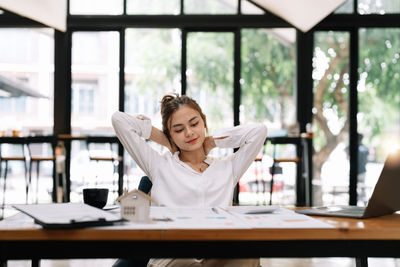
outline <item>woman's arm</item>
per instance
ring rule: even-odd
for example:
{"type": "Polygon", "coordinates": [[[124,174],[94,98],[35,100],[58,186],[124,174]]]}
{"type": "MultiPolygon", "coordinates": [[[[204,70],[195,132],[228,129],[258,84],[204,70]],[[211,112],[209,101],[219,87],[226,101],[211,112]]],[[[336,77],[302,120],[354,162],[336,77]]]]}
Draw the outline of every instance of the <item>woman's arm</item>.
{"type": "Polygon", "coordinates": [[[132,115],[121,112],[115,112],[112,117],[112,124],[117,136],[124,147],[143,171],[150,177],[152,177],[153,164],[159,162],[161,159],[161,155],[150,146],[145,140],[150,138],[153,128],[151,124],[151,120],[141,115],[132,115]]]}
{"type": "Polygon", "coordinates": [[[208,155],[211,150],[216,147],[215,141],[213,136],[209,136],[207,137],[206,137],[203,143],[203,148],[206,156],[207,155],[208,155]]]}
{"type": "Polygon", "coordinates": [[[235,182],[237,182],[240,178],[246,171],[260,151],[266,139],[267,133],[267,129],[265,125],[259,123],[257,124],[242,125],[223,130],[220,131],[214,135],[215,144],[219,147],[224,148],[240,148],[232,156],[232,165],[235,182]]]}
{"type": "Polygon", "coordinates": [[[168,139],[162,131],[157,128],[153,126],[152,127],[151,134],[149,139],[154,142],[159,144],[169,149],[169,150],[173,155],[177,150],[177,149],[176,145],[172,142],[172,144],[170,143],[168,139]]]}
{"type": "Polygon", "coordinates": [[[220,140],[225,138],[227,137],[218,137],[214,138],[213,136],[209,136],[207,137],[206,137],[203,144],[203,148],[206,156],[207,155],[208,155],[210,151],[216,147],[217,147],[215,140],[220,140]]]}

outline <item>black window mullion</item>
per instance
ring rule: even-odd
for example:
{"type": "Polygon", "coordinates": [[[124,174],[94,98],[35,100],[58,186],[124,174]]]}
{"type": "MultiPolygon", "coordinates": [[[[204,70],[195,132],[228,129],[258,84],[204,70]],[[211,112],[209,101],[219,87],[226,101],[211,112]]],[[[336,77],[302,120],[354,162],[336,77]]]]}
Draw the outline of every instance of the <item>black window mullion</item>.
{"type": "Polygon", "coordinates": [[[358,165],[358,139],[357,124],[358,102],[358,94],[357,90],[358,76],[358,56],[359,52],[358,43],[358,28],[355,28],[350,31],[350,79],[349,102],[349,112],[348,119],[350,120],[349,125],[349,147],[350,163],[349,180],[349,195],[350,193],[349,202],[350,205],[357,205],[357,187],[358,165]]]}
{"type": "Polygon", "coordinates": [[[353,13],[354,15],[358,14],[358,0],[353,0],[353,13]]]}
{"type": "Polygon", "coordinates": [[[186,29],[182,29],[181,32],[181,57],[181,95],[185,95],[186,94],[187,86],[186,72],[187,66],[187,31],[186,29]]]}
{"type": "Polygon", "coordinates": [[[120,68],[119,75],[119,110],[121,111],[125,111],[125,28],[121,28],[119,31],[120,36],[119,41],[120,41],[119,48],[119,70],[120,68]]]}
{"type": "Polygon", "coordinates": [[[67,16],[71,15],[70,14],[70,0],[67,0],[67,16]]]}
{"type": "MultiPolygon", "coordinates": [[[[71,134],[71,59],[72,37],[72,32],[68,31],[64,33],[56,30],[54,35],[55,43],[54,50],[55,48],[54,65],[54,122],[53,131],[55,136],[62,134],[71,134]]],[[[71,184],[69,179],[70,175],[70,166],[71,146],[70,142],[65,142],[66,154],[65,163],[66,185],[66,198],[62,201],[69,202],[70,200],[71,184]]],[[[55,179],[53,179],[53,191],[52,196],[54,203],[56,200],[56,196],[55,179]]]]}
{"type": "MultiPolygon", "coordinates": [[[[306,33],[301,32],[297,29],[296,40],[296,81],[297,79],[296,88],[296,100],[297,120],[299,124],[301,132],[306,132],[306,124],[312,122],[313,95],[312,62],[314,46],[314,32],[310,31],[306,33]]],[[[303,168],[297,168],[296,181],[296,206],[312,206],[313,202],[312,195],[312,181],[313,177],[312,172],[313,168],[312,161],[312,140],[311,144],[307,144],[308,148],[305,156],[301,154],[299,149],[297,149],[297,156],[305,159],[303,165],[309,170],[308,175],[308,180],[303,179],[303,174],[301,170],[303,168]],[[309,191],[305,189],[309,187],[309,191]]]]}
{"type": "Polygon", "coordinates": [[[184,13],[184,0],[180,0],[180,15],[183,15],[184,13]]]}
{"type": "MultiPolygon", "coordinates": [[[[240,123],[240,114],[241,92],[240,80],[241,72],[241,30],[239,27],[234,33],[234,82],[233,91],[234,89],[233,98],[233,102],[234,122],[234,126],[239,125],[240,123]]],[[[233,196],[233,203],[239,204],[239,185],[237,184],[234,189],[233,196]]]]}
{"type": "Polygon", "coordinates": [[[312,66],[312,62],[314,45],[314,37],[313,39],[314,32],[303,33],[297,30],[296,43],[297,44],[296,53],[297,60],[296,61],[296,77],[297,83],[296,88],[297,116],[297,120],[299,123],[301,133],[302,132],[306,132],[306,124],[312,122],[313,94],[312,66]]]}
{"type": "MultiPolygon", "coordinates": [[[[120,41],[119,48],[120,46],[119,61],[119,110],[124,112],[125,108],[125,32],[126,28],[121,28],[119,31],[120,36],[119,41],[120,41]]],[[[124,149],[121,143],[119,141],[118,146],[118,154],[121,159],[121,162],[118,166],[118,172],[119,176],[118,181],[118,195],[122,195],[123,191],[124,163],[123,165],[124,159],[124,149]]],[[[124,0],[124,5],[126,2],[124,0]]]]}
{"type": "Polygon", "coordinates": [[[234,124],[235,126],[240,124],[240,117],[239,113],[240,107],[241,97],[240,74],[241,76],[241,33],[240,29],[239,29],[234,32],[234,85],[233,104],[234,120],[234,124]]]}

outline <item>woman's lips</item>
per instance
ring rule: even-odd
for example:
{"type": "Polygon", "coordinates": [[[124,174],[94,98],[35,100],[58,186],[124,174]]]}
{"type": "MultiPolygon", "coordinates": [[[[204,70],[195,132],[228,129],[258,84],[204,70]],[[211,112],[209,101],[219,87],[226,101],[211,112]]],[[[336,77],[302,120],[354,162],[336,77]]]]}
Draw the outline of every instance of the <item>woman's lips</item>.
{"type": "Polygon", "coordinates": [[[192,144],[197,143],[195,142],[199,139],[198,138],[194,138],[196,139],[193,139],[187,142],[187,143],[192,144]]]}

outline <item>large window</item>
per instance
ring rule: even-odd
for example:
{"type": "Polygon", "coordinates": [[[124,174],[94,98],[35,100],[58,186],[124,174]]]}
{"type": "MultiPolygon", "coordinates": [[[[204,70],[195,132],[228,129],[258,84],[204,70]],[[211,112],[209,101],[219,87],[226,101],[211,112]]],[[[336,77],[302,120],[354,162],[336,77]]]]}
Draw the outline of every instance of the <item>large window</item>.
{"type": "Polygon", "coordinates": [[[48,134],[53,132],[53,77],[54,47],[53,30],[45,29],[1,28],[0,31],[0,66],[0,130],[2,135],[11,135],[13,129],[20,132],[24,135],[33,134],[48,134]]]}
{"type": "MultiPolygon", "coordinates": [[[[296,34],[294,29],[242,29],[241,74],[240,82],[241,88],[240,124],[252,122],[262,122],[267,126],[270,135],[287,130],[295,125],[295,96],[294,92],[295,78],[295,56],[296,34]]],[[[253,204],[262,203],[269,203],[269,184],[271,180],[270,168],[273,163],[273,146],[267,146],[262,154],[262,162],[255,162],[241,179],[239,199],[241,203],[253,204]]],[[[287,204],[295,204],[294,188],[296,176],[296,167],[294,163],[282,163],[276,169],[281,171],[273,176],[275,181],[273,197],[274,203],[287,204]]],[[[295,157],[295,150],[293,145],[279,146],[279,153],[275,156],[282,157],[295,157]]]]}
{"type": "Polygon", "coordinates": [[[382,169],[384,161],[390,152],[400,148],[400,61],[400,30],[387,28],[374,28],[366,29],[364,28],[359,30],[359,46],[360,52],[359,56],[360,76],[358,87],[359,111],[357,116],[358,122],[358,131],[360,139],[358,169],[358,201],[363,206],[370,196],[382,169]]]}

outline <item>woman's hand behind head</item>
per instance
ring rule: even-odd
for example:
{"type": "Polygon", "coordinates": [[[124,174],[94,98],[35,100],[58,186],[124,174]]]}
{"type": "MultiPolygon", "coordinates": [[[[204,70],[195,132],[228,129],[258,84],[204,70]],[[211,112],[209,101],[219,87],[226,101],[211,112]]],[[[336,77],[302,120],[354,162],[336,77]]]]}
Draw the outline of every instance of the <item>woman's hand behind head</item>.
{"type": "Polygon", "coordinates": [[[216,145],[213,137],[211,136],[207,136],[209,137],[206,137],[203,144],[203,148],[206,156],[207,155],[208,155],[211,150],[216,147],[216,145]]]}
{"type": "Polygon", "coordinates": [[[169,148],[172,154],[173,154],[179,150],[175,143],[171,140],[170,141],[170,148],[169,148]]]}

